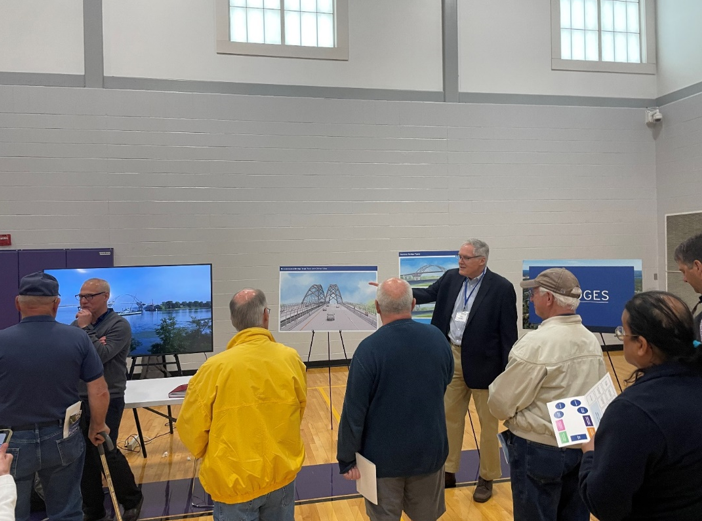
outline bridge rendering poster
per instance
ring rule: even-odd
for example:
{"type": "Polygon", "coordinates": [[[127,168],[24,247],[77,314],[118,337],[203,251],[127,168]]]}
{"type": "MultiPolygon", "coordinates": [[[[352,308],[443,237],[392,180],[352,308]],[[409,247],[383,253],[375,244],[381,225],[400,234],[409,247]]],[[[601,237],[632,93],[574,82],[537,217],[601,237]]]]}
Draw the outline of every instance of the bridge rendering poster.
{"type": "Polygon", "coordinates": [[[376,288],[368,284],[377,281],[377,266],[280,266],[280,297],[279,332],[338,331],[376,331],[378,322],[375,307],[376,288]]]}
{"type": "MultiPolygon", "coordinates": [[[[429,286],[441,277],[446,270],[458,268],[458,251],[417,251],[413,252],[399,252],[399,268],[400,278],[407,281],[413,288],[425,288],[429,286]]],[[[413,319],[419,322],[429,324],[434,310],[434,304],[416,305],[413,315],[413,319]]]]}

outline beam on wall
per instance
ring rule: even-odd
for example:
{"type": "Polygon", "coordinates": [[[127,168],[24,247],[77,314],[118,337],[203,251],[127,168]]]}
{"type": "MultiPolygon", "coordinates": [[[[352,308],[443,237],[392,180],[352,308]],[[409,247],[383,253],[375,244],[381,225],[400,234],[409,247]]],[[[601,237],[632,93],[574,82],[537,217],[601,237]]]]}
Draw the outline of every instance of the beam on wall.
{"type": "Polygon", "coordinates": [[[443,83],[444,101],[449,102],[459,102],[459,75],[458,52],[458,29],[457,0],[442,0],[442,45],[443,67],[443,83]]]}
{"type": "Polygon", "coordinates": [[[92,88],[102,88],[104,80],[103,34],[102,0],[83,0],[84,53],[85,87],[92,88]]]}

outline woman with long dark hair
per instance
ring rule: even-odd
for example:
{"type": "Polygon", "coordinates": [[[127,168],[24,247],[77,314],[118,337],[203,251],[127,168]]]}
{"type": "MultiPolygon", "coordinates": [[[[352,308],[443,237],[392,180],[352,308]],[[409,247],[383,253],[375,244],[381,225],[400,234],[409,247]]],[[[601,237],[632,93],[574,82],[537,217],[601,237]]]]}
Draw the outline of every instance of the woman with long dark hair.
{"type": "Polygon", "coordinates": [[[632,377],[633,383],[608,406],[594,440],[583,446],[584,453],[580,473],[580,487],[582,498],[592,513],[601,521],[628,520],[702,520],[702,349],[694,338],[692,313],[681,299],[667,292],[651,291],[635,295],[626,305],[622,317],[622,325],[615,334],[623,342],[625,359],[637,368],[632,377]]]}

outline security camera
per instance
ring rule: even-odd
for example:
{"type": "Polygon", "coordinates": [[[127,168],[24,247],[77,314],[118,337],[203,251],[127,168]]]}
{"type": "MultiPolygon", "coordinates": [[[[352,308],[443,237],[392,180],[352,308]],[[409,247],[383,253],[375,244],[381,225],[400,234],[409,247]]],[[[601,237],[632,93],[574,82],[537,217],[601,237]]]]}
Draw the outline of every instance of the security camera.
{"type": "Polygon", "coordinates": [[[663,120],[663,116],[659,109],[655,107],[651,108],[646,109],[645,121],[648,126],[653,126],[663,120]]]}

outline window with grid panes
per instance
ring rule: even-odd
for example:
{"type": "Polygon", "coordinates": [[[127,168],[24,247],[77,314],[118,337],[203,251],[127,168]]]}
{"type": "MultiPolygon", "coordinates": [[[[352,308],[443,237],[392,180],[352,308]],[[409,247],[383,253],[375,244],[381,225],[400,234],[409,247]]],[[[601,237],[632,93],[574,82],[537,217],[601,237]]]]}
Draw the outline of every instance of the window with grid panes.
{"type": "Polygon", "coordinates": [[[652,0],[552,0],[553,12],[553,69],[651,73],[655,72],[655,50],[652,0]]]}
{"type": "Polygon", "coordinates": [[[218,0],[218,52],[223,53],[330,59],[348,59],[348,9],[347,0],[218,0]]]}

